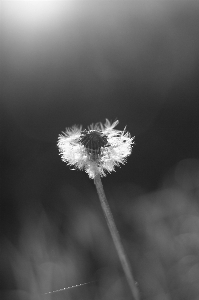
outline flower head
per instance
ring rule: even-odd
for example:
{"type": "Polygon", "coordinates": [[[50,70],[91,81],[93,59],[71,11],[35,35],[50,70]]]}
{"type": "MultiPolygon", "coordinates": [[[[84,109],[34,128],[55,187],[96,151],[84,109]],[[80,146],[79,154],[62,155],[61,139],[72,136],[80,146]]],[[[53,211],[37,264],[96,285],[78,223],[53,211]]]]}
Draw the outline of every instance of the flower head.
{"type": "Polygon", "coordinates": [[[105,177],[107,172],[115,171],[115,166],[126,163],[126,157],[131,154],[134,137],[130,137],[130,133],[127,132],[114,129],[119,122],[118,120],[111,124],[107,118],[104,125],[101,123],[91,124],[88,129],[82,130],[82,126],[74,126],[71,128],[66,128],[66,130],[63,134],[59,135],[58,142],[58,147],[63,161],[64,161],[69,165],[74,166],[78,169],[82,170],[84,169],[92,179],[98,174],[105,177]]]}

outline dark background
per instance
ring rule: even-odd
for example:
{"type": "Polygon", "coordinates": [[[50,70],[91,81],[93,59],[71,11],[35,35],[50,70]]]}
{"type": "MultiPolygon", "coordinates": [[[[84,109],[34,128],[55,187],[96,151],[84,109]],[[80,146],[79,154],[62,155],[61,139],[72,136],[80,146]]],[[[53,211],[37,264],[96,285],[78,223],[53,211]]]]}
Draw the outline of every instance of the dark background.
{"type": "Polygon", "coordinates": [[[121,131],[127,124],[127,129],[135,139],[133,151],[126,164],[102,180],[104,187],[143,299],[198,299],[199,291],[197,285],[199,278],[199,206],[198,202],[199,174],[199,32],[199,6],[197,1],[95,1],[0,1],[0,38],[1,88],[0,117],[2,189],[0,222],[1,230],[1,299],[84,299],[130,299],[130,295],[102,213],[93,182],[84,172],[71,170],[60,158],[56,144],[58,136],[67,127],[81,123],[85,128],[91,123],[120,120],[118,127],[121,131]],[[93,280],[96,282],[84,286],[46,295],[42,293],[93,280]]]}

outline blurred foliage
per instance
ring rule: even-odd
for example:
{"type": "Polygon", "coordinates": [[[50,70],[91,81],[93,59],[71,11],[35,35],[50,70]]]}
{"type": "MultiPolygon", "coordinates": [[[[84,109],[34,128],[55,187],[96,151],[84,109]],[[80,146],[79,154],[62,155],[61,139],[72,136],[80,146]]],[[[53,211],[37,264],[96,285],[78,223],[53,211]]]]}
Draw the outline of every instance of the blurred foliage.
{"type": "MultiPolygon", "coordinates": [[[[13,219],[9,224],[11,235],[3,236],[1,240],[2,245],[1,252],[1,286],[5,291],[1,293],[7,299],[119,299],[131,299],[127,284],[122,271],[97,198],[94,190],[94,186],[84,190],[82,194],[70,184],[62,182],[59,187],[57,197],[48,201],[31,201],[27,199],[27,203],[17,207],[15,213],[18,225],[18,229],[13,219]],[[90,281],[94,281],[90,284],[46,295],[44,293],[90,281]]],[[[198,299],[199,255],[199,209],[198,205],[199,185],[199,160],[188,159],[180,162],[163,181],[162,187],[153,192],[145,193],[132,184],[122,184],[112,189],[108,189],[109,201],[114,213],[115,219],[119,230],[141,294],[141,299],[198,299]]]]}

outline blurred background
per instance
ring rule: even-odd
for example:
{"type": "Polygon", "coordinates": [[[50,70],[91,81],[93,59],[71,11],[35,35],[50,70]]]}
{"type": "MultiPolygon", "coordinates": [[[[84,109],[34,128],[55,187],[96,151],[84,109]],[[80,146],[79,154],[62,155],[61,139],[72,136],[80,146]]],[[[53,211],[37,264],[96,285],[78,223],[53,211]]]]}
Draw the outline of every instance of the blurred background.
{"type": "Polygon", "coordinates": [[[158,0],[108,1],[104,0],[36,1],[1,1],[0,3],[0,77],[1,83],[0,120],[1,185],[0,214],[0,299],[23,300],[52,299],[85,300],[129,300],[131,296],[113,246],[93,183],[84,172],[71,170],[60,158],[56,144],[58,135],[68,127],[78,123],[86,127],[91,123],[102,122],[107,118],[111,121],[119,120],[118,129],[122,130],[127,124],[127,129],[135,139],[135,145],[126,165],[103,179],[104,188],[141,294],[141,300],[199,299],[199,100],[199,4],[197,0],[178,0],[174,1],[158,0]],[[86,285],[49,294],[44,293],[90,281],[94,281],[86,285]]]}

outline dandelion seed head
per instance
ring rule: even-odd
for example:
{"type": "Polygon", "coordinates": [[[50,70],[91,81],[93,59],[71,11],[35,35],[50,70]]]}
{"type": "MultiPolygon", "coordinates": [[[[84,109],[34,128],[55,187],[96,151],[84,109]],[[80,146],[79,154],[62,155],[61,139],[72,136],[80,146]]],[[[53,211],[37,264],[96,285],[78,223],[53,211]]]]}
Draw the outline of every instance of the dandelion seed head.
{"type": "Polygon", "coordinates": [[[117,130],[114,128],[120,121],[116,121],[111,124],[107,118],[105,124],[99,123],[89,125],[87,130],[82,130],[82,126],[75,125],[70,128],[66,128],[66,131],[59,135],[58,142],[58,147],[62,160],[71,166],[73,166],[77,169],[84,170],[88,173],[89,177],[93,179],[98,173],[103,177],[108,173],[115,171],[115,167],[125,163],[127,157],[131,154],[134,137],[130,137],[130,133],[126,132],[126,127],[123,131],[117,130]]]}

